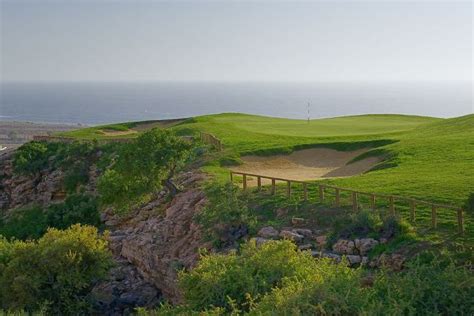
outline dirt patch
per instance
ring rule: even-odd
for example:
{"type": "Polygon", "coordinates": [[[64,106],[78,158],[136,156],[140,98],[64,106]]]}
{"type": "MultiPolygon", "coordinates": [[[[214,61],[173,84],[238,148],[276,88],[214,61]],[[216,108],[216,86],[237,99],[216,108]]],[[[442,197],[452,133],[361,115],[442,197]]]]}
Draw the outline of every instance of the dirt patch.
{"type": "MultiPolygon", "coordinates": [[[[245,156],[241,158],[244,163],[240,166],[232,168],[231,170],[273,177],[295,180],[313,180],[321,178],[338,177],[345,177],[352,176],[363,173],[369,170],[382,160],[378,157],[370,157],[348,164],[354,158],[368,151],[370,149],[362,149],[354,151],[340,151],[324,148],[313,148],[293,152],[289,155],[278,155],[266,157],[256,156],[245,156]]],[[[254,185],[255,179],[249,179],[249,185],[254,185]]],[[[265,183],[271,180],[261,180],[265,183]]]]}
{"type": "Polygon", "coordinates": [[[106,136],[121,136],[135,134],[138,132],[134,130],[118,131],[112,130],[108,130],[104,129],[106,130],[101,130],[101,133],[106,136]]]}

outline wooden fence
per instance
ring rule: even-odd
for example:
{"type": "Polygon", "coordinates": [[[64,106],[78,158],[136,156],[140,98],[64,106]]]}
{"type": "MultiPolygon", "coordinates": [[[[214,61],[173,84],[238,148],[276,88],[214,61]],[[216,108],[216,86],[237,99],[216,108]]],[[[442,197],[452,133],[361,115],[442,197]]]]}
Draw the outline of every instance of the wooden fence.
{"type": "MultiPolygon", "coordinates": [[[[356,212],[359,208],[359,197],[363,195],[368,196],[370,201],[371,209],[375,211],[377,207],[376,202],[379,199],[387,200],[389,212],[395,214],[395,202],[398,201],[408,202],[410,213],[410,220],[414,223],[416,216],[416,209],[418,205],[423,205],[428,206],[431,210],[431,228],[437,228],[438,224],[438,209],[445,209],[454,210],[456,213],[458,232],[462,235],[464,234],[464,224],[463,209],[455,206],[434,203],[411,198],[392,195],[379,194],[364,192],[323,184],[314,184],[317,188],[320,203],[325,202],[325,197],[327,190],[334,190],[335,197],[334,206],[341,207],[341,193],[346,192],[350,193],[352,209],[356,212]]],[[[276,181],[286,182],[286,193],[289,198],[292,194],[292,189],[291,184],[296,183],[301,184],[303,189],[303,196],[304,200],[308,200],[309,187],[312,183],[307,182],[267,176],[235,171],[230,171],[230,179],[232,183],[234,179],[234,175],[242,175],[243,179],[243,190],[247,190],[247,177],[257,177],[257,189],[262,190],[262,179],[267,179],[271,180],[271,195],[276,194],[276,181]]]]}
{"type": "Polygon", "coordinates": [[[202,132],[201,131],[200,136],[201,141],[207,144],[214,146],[217,150],[221,151],[223,148],[222,142],[216,137],[214,135],[207,133],[202,132]]]}

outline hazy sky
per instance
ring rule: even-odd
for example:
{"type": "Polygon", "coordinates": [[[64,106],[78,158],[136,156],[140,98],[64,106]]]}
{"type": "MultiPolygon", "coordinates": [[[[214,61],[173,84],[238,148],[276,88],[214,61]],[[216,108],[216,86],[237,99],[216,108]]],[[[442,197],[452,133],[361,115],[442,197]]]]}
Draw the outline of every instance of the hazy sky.
{"type": "Polygon", "coordinates": [[[1,0],[1,77],[3,81],[30,80],[178,80],[279,81],[358,80],[472,80],[472,26],[473,10],[471,1],[313,1],[309,2],[243,1],[143,1],[79,0],[47,1],[1,0]]]}

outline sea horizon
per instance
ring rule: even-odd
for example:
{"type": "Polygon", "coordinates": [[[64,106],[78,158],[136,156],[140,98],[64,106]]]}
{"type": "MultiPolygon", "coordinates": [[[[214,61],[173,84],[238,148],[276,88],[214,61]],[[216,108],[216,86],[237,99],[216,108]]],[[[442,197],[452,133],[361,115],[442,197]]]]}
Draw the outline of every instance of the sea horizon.
{"type": "Polygon", "coordinates": [[[154,120],[182,118],[219,113],[240,113],[297,119],[308,119],[308,102],[310,119],[351,115],[376,114],[398,114],[428,116],[447,118],[473,113],[472,81],[432,81],[290,81],[286,82],[230,81],[70,81],[66,82],[44,81],[0,82],[0,120],[45,123],[94,125],[130,121],[154,120]]]}

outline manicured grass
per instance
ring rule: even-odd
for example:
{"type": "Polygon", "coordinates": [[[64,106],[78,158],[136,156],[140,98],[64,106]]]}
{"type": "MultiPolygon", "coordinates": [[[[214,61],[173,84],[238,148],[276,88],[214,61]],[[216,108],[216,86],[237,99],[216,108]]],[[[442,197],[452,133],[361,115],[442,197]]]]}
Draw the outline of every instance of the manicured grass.
{"type": "MultiPolygon", "coordinates": [[[[312,120],[309,123],[305,120],[284,119],[242,114],[227,113],[223,114],[196,117],[173,127],[175,131],[190,133],[201,131],[211,133],[221,139],[225,146],[242,154],[256,153],[265,154],[280,152],[289,152],[302,145],[336,143],[332,146],[336,148],[338,143],[379,140],[395,138],[398,134],[415,128],[421,124],[438,121],[440,119],[427,117],[396,115],[371,115],[351,116],[312,120]]],[[[343,149],[350,144],[342,144],[339,148],[343,149]]]]}

